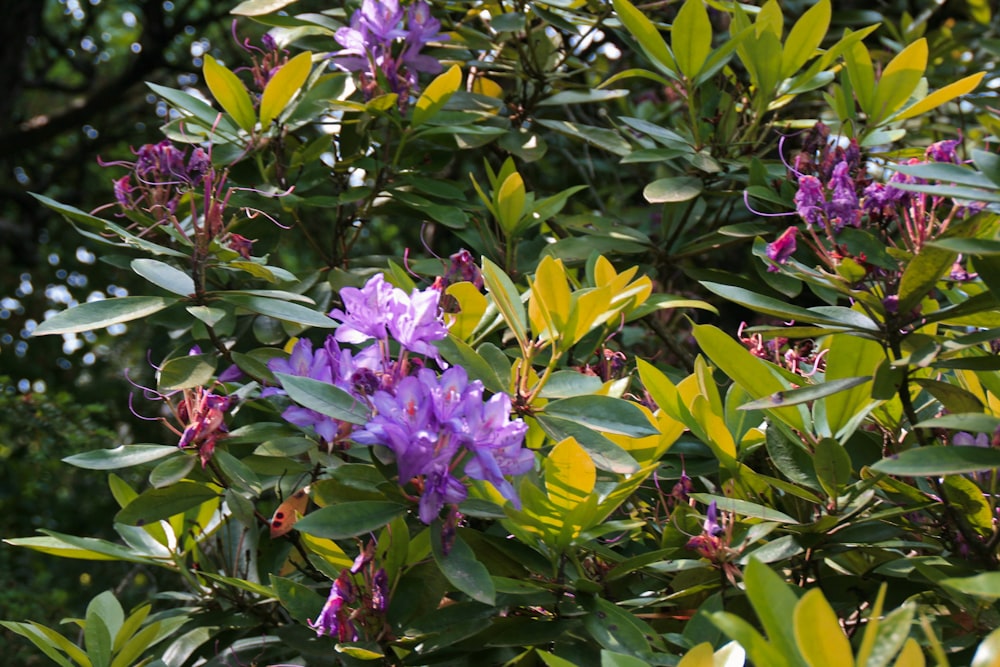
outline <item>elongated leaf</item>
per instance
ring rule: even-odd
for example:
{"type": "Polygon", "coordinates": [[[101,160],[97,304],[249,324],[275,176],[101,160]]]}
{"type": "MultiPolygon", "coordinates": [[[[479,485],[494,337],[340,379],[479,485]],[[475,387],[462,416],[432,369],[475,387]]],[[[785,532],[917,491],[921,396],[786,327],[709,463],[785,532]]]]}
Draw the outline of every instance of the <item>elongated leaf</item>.
{"type": "Polygon", "coordinates": [[[911,449],[889,458],[883,459],[872,466],[873,470],[893,475],[917,477],[937,476],[969,473],[1000,468],[1000,450],[970,446],[926,446],[911,449]]]}
{"type": "Polygon", "coordinates": [[[798,524],[799,522],[792,517],[777,510],[761,505],[747,501],[704,493],[695,493],[690,496],[705,504],[715,502],[719,511],[730,512],[747,517],[782,523],[798,524]]]}
{"type": "Polygon", "coordinates": [[[820,0],[800,17],[791,29],[783,47],[780,77],[787,78],[791,76],[801,68],[816,52],[827,33],[832,15],[830,0],[820,0]]]}
{"type": "Polygon", "coordinates": [[[850,642],[841,627],[837,616],[819,588],[814,588],[807,592],[795,607],[793,617],[794,632],[799,649],[810,667],[842,667],[854,664],[850,642]]]}
{"type": "Polygon", "coordinates": [[[151,564],[157,561],[140,555],[130,548],[104,540],[94,538],[80,537],[58,533],[54,531],[40,531],[47,534],[43,537],[12,538],[3,540],[10,545],[28,548],[32,550],[65,558],[100,561],[115,560],[151,564]]]}
{"type": "Polygon", "coordinates": [[[539,125],[546,127],[569,137],[582,140],[589,144],[621,157],[628,155],[631,151],[631,146],[621,135],[613,130],[566,121],[550,119],[542,119],[534,121],[539,125]]]}
{"type": "Polygon", "coordinates": [[[475,556],[472,550],[460,536],[456,537],[449,551],[445,554],[441,539],[441,530],[432,529],[431,540],[433,556],[440,570],[448,581],[459,590],[478,602],[491,606],[495,604],[496,590],[489,571],[475,556]]]}
{"type": "Polygon", "coordinates": [[[177,299],[149,296],[128,296],[83,303],[52,316],[36,328],[32,334],[36,336],[83,332],[103,328],[111,325],[147,317],[177,302],[177,299]]]}
{"type": "Polygon", "coordinates": [[[871,110],[872,120],[876,124],[887,118],[904,104],[915,90],[927,67],[928,48],[926,39],[922,38],[912,43],[896,56],[886,67],[876,88],[871,110]]]}
{"type": "Polygon", "coordinates": [[[0,621],[0,626],[29,640],[51,660],[61,667],[74,667],[74,663],[67,659],[60,649],[72,656],[76,661],[76,666],[87,667],[91,663],[82,650],[74,644],[54,630],[33,622],[24,623],[20,622],[0,621]]]}
{"type": "Polygon", "coordinates": [[[539,413],[536,417],[538,423],[549,437],[558,442],[573,437],[589,454],[597,467],[601,469],[622,474],[631,474],[639,470],[639,465],[631,455],[623,448],[602,435],[573,419],[567,419],[539,413]]]}
{"type": "Polygon", "coordinates": [[[830,497],[834,499],[840,496],[842,491],[851,482],[852,465],[848,453],[838,441],[832,438],[822,438],[816,445],[814,456],[814,467],[819,480],[830,497]]]}
{"type": "Polygon", "coordinates": [[[978,433],[994,433],[1000,426],[1000,417],[978,412],[962,414],[951,414],[923,421],[917,424],[917,428],[948,429],[978,433]]]}
{"type": "Polygon", "coordinates": [[[1000,599],[1000,572],[985,572],[974,576],[959,578],[948,578],[941,580],[939,584],[959,591],[968,595],[993,599],[1000,599]]]}
{"type": "Polygon", "coordinates": [[[179,296],[189,296],[195,292],[195,286],[191,276],[173,266],[157,260],[141,258],[132,261],[131,266],[134,272],[158,286],[179,296]]]}
{"type": "MultiPolygon", "coordinates": [[[[796,643],[793,628],[789,622],[789,615],[797,603],[797,598],[780,576],[760,561],[752,559],[745,569],[745,578],[748,597],[763,627],[776,650],[781,653],[784,659],[780,663],[791,665],[803,665],[796,643]]],[[[752,659],[757,660],[748,644],[744,645],[752,659]]],[[[742,642],[738,636],[727,633],[731,637],[742,642]]],[[[769,662],[762,664],[780,664],[769,662]]]]}
{"type": "Polygon", "coordinates": [[[373,500],[340,503],[321,508],[308,514],[297,521],[295,528],[301,532],[317,537],[329,539],[346,539],[381,529],[406,511],[406,507],[394,502],[373,500]]]}
{"type": "Polygon", "coordinates": [[[647,56],[658,69],[672,79],[677,79],[678,66],[668,46],[657,28],[643,13],[627,0],[612,0],[612,4],[618,17],[638,43],[647,56]]]}
{"type": "Polygon", "coordinates": [[[844,378],[813,385],[808,385],[795,389],[778,392],[764,398],[740,405],[737,409],[744,410],[758,410],[799,404],[824,398],[863,384],[872,380],[871,376],[865,377],[844,378]]]}
{"type": "Polygon", "coordinates": [[[608,396],[587,395],[567,398],[551,402],[545,406],[544,414],[576,422],[595,430],[638,438],[658,434],[658,429],[653,426],[639,407],[625,400],[608,396]]]}
{"type": "Polygon", "coordinates": [[[290,60],[277,71],[268,82],[262,95],[260,106],[260,117],[262,128],[266,130],[273,120],[278,117],[290,101],[301,88],[308,78],[312,65],[312,53],[307,51],[300,54],[290,60]]]}
{"type": "Polygon", "coordinates": [[[233,14],[245,16],[258,16],[273,13],[298,0],[245,0],[238,5],[233,9],[229,11],[233,14]]]}
{"type": "Polygon", "coordinates": [[[703,185],[700,179],[693,177],[669,177],[654,181],[646,186],[643,191],[644,198],[651,203],[677,203],[691,200],[700,195],[703,189],[703,185]]]}
{"type": "MultiPolygon", "coordinates": [[[[830,351],[826,358],[825,378],[827,382],[866,376],[873,376],[880,363],[886,358],[884,349],[875,341],[847,334],[838,334],[833,336],[830,345],[830,351]]],[[[871,398],[871,389],[863,383],[857,387],[838,392],[825,398],[825,409],[826,419],[830,434],[836,436],[851,420],[856,414],[865,409],[871,398]]]]}
{"type": "Polygon", "coordinates": [[[603,90],[593,89],[587,90],[568,90],[559,92],[539,102],[537,106],[556,106],[561,107],[565,105],[588,103],[603,102],[627,96],[630,92],[626,89],[605,89],[603,90]]]}
{"type": "Polygon", "coordinates": [[[222,107],[235,121],[242,129],[248,132],[253,132],[256,122],[256,115],[249,94],[244,85],[236,75],[216,60],[210,55],[206,54],[204,59],[203,76],[208,87],[212,94],[222,107]]]}
{"type": "Polygon", "coordinates": [[[412,126],[417,127],[425,123],[440,111],[461,85],[462,75],[461,68],[457,65],[452,65],[449,69],[436,77],[424,90],[417,102],[413,111],[412,126]]]}
{"type": "Polygon", "coordinates": [[[203,484],[190,481],[181,481],[169,487],[150,489],[140,494],[114,516],[116,522],[132,525],[143,525],[179,514],[206,502],[219,497],[219,492],[203,484]]]}
{"type": "Polygon", "coordinates": [[[177,452],[177,447],[171,446],[147,444],[136,444],[134,445],[122,445],[109,449],[98,449],[71,456],[61,459],[65,462],[80,468],[95,470],[110,470],[124,468],[151,462],[168,456],[177,452]]]}
{"type": "Polygon", "coordinates": [[[494,303],[517,340],[523,348],[528,342],[527,326],[527,316],[519,293],[511,280],[501,268],[487,258],[482,257],[482,272],[485,285],[490,293],[494,303]]]}
{"type": "Polygon", "coordinates": [[[322,328],[333,328],[337,326],[337,322],[323,313],[316,311],[298,304],[276,299],[225,292],[218,294],[220,298],[226,302],[253,312],[286,321],[307,326],[322,328]]]}
{"type": "Polygon", "coordinates": [[[199,125],[208,131],[212,131],[212,137],[214,141],[236,139],[239,134],[239,128],[227,117],[201,99],[182,91],[148,82],[145,84],[157,95],[165,100],[176,110],[181,114],[194,125],[199,125]]]}
{"type": "Polygon", "coordinates": [[[895,116],[893,120],[905,120],[930,111],[949,101],[974,90],[981,82],[986,72],[984,71],[966,77],[937,90],[906,108],[902,112],[895,116]]]}
{"type": "Polygon", "coordinates": [[[367,407],[350,394],[335,385],[310,378],[277,373],[275,375],[293,400],[303,406],[338,420],[354,424],[364,424],[371,418],[367,407]]]}
{"type": "Polygon", "coordinates": [[[712,26],[704,3],[699,0],[686,0],[677,14],[671,27],[671,45],[677,66],[683,75],[690,81],[698,76],[711,50],[712,44],[712,26]]]}
{"type": "Polygon", "coordinates": [[[166,392],[206,385],[212,381],[219,359],[213,354],[198,354],[174,357],[163,364],[158,373],[158,386],[161,392],[166,392]]]}

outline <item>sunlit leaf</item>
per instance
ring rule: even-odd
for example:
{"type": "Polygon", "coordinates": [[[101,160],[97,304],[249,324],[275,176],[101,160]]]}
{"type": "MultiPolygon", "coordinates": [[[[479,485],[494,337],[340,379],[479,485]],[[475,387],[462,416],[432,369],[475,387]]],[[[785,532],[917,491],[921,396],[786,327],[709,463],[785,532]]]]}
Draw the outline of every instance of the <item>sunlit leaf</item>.
{"type": "Polygon", "coordinates": [[[312,65],[312,53],[307,51],[299,54],[283,65],[272,77],[268,82],[261,97],[260,106],[260,121],[263,129],[267,128],[275,118],[279,116],[289,102],[301,88],[308,78],[312,65]]]}
{"type": "Polygon", "coordinates": [[[207,53],[204,57],[203,77],[212,94],[222,107],[235,121],[242,129],[248,132],[252,132],[256,123],[256,115],[249,94],[244,85],[234,73],[221,64],[207,53]]]}

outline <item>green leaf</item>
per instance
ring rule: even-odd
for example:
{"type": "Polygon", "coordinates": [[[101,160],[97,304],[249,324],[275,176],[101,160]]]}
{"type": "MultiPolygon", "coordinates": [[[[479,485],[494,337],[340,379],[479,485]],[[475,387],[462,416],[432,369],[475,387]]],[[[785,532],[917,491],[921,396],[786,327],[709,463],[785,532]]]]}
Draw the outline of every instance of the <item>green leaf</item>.
{"type": "Polygon", "coordinates": [[[184,116],[187,123],[193,120],[207,130],[212,132],[212,138],[217,141],[223,138],[232,140],[238,138],[239,130],[228,117],[221,115],[218,111],[201,99],[184,92],[148,82],[145,84],[157,95],[171,104],[175,110],[184,116]]]}
{"type": "Polygon", "coordinates": [[[804,595],[795,607],[793,617],[794,633],[799,650],[810,667],[842,667],[854,664],[853,653],[850,642],[841,627],[837,616],[819,588],[813,588],[804,595]]]}
{"type": "Polygon", "coordinates": [[[207,86],[212,94],[222,107],[245,132],[252,133],[256,124],[256,116],[251,99],[244,85],[234,73],[221,64],[210,55],[206,54],[204,58],[203,75],[207,86]]]}
{"type": "Polygon", "coordinates": [[[191,276],[173,266],[157,260],[141,258],[132,261],[131,266],[134,272],[154,284],[174,294],[185,297],[194,294],[195,286],[191,276]]]}
{"type": "Polygon", "coordinates": [[[273,13],[299,0],[245,0],[229,11],[232,14],[244,16],[259,16],[273,13]]]}
{"type": "Polygon", "coordinates": [[[139,555],[131,549],[105,540],[73,536],[55,532],[42,530],[47,535],[43,537],[13,538],[4,540],[7,544],[31,549],[39,552],[66,558],[101,561],[114,560],[151,564],[156,562],[151,559],[139,555]]]}
{"type": "Polygon", "coordinates": [[[587,631],[604,649],[631,654],[644,654],[650,651],[649,643],[646,638],[647,634],[652,635],[640,620],[611,601],[596,597],[582,600],[583,607],[589,612],[583,619],[583,624],[587,631]]]}
{"type": "Polygon", "coordinates": [[[526,346],[528,341],[527,328],[527,315],[519,293],[511,280],[501,268],[484,256],[482,262],[482,273],[485,285],[498,309],[517,340],[522,347],[526,346]]]}
{"type": "Polygon", "coordinates": [[[722,297],[758,312],[787,320],[791,320],[876,332],[879,326],[856,311],[849,312],[861,317],[850,320],[839,316],[841,311],[848,310],[843,308],[833,311],[823,307],[805,309],[765,295],[737,286],[709,281],[700,281],[708,290],[722,297]],[[838,313],[838,316],[830,316],[831,312],[838,313]]]}
{"type": "Polygon", "coordinates": [[[337,322],[325,314],[295,303],[275,299],[236,293],[223,292],[216,295],[222,300],[233,305],[259,314],[302,325],[321,328],[333,328],[337,327],[337,322]]]}
{"type": "Polygon", "coordinates": [[[270,582],[275,592],[282,605],[295,620],[304,625],[310,621],[317,618],[324,604],[324,599],[312,589],[296,581],[270,574],[270,582]]]}
{"type": "Polygon", "coordinates": [[[801,404],[825,398],[871,381],[872,377],[862,377],[844,378],[784,391],[777,392],[766,397],[743,404],[738,407],[739,410],[757,410],[801,404]]]}
{"type": "Polygon", "coordinates": [[[675,203],[688,201],[699,196],[703,190],[703,184],[700,179],[693,177],[670,177],[660,179],[648,184],[643,191],[644,198],[650,203],[675,203]]]}
{"type": "Polygon", "coordinates": [[[939,581],[939,585],[954,589],[960,592],[971,596],[988,598],[992,600],[1000,598],[1000,572],[985,572],[974,576],[958,578],[946,578],[939,581]]]}
{"type": "Polygon", "coordinates": [[[1000,417],[978,412],[962,414],[951,414],[923,421],[917,424],[916,428],[947,429],[977,433],[993,433],[1000,428],[1000,417]]]}
{"type": "Polygon", "coordinates": [[[818,479],[830,497],[836,500],[851,481],[852,466],[850,457],[844,447],[836,440],[832,438],[822,438],[816,445],[814,455],[814,464],[818,479]]]}
{"type": "Polygon", "coordinates": [[[278,117],[306,81],[312,68],[312,53],[306,51],[291,59],[278,70],[268,82],[262,95],[260,103],[260,118],[262,129],[266,130],[273,120],[278,117]]]}
{"type": "Polygon", "coordinates": [[[214,354],[201,354],[197,355],[187,355],[171,358],[162,365],[157,374],[158,386],[161,392],[166,392],[207,385],[214,377],[218,360],[214,354]]]}
{"type": "MultiPolygon", "coordinates": [[[[87,653],[93,667],[110,667],[113,639],[112,632],[99,609],[107,606],[99,595],[90,604],[87,609],[84,628],[84,640],[87,653]]],[[[120,605],[117,611],[121,613],[120,605]]],[[[109,596],[111,592],[106,592],[109,596]]]]}
{"type": "Polygon", "coordinates": [[[607,471],[622,474],[631,474],[639,470],[639,465],[631,455],[624,449],[604,436],[572,419],[566,419],[539,413],[536,417],[538,423],[549,437],[558,442],[570,437],[574,438],[589,454],[597,467],[607,471]]]}
{"type": "Polygon", "coordinates": [[[83,332],[98,329],[112,325],[147,317],[177,302],[177,299],[149,296],[128,296],[83,303],[56,314],[49,318],[34,330],[33,336],[83,332]]]}
{"type": "Polygon", "coordinates": [[[545,407],[543,411],[545,415],[572,421],[595,430],[638,438],[656,434],[660,431],[651,424],[643,412],[634,404],[628,401],[610,396],[594,395],[585,395],[566,398],[550,402],[545,407]]]}
{"type": "Polygon", "coordinates": [[[308,514],[297,521],[295,525],[296,530],[318,537],[330,539],[346,539],[381,529],[406,511],[406,507],[394,502],[372,500],[340,503],[321,508],[308,514]]]}
{"type": "Polygon", "coordinates": [[[524,213],[526,194],[524,183],[519,173],[515,171],[506,178],[497,192],[495,205],[497,212],[498,221],[505,233],[509,235],[513,233],[524,213]]]}
{"type": "Polygon", "coordinates": [[[892,119],[896,121],[908,119],[927,112],[949,101],[972,91],[979,85],[987,72],[983,71],[967,76],[940,89],[915,102],[892,119]]]}
{"type": "MultiPolygon", "coordinates": [[[[875,341],[848,334],[836,334],[831,337],[829,352],[825,358],[826,362],[825,377],[827,382],[856,377],[873,376],[880,364],[886,357],[883,347],[875,341]]],[[[837,436],[846,425],[869,404],[872,394],[870,387],[863,383],[856,387],[832,394],[825,399],[825,411],[829,434],[837,436]]]]}
{"type": "Polygon", "coordinates": [[[706,493],[695,493],[690,496],[705,504],[715,502],[719,511],[730,512],[751,518],[790,524],[798,524],[799,522],[790,516],[781,512],[759,504],[734,498],[730,498],[706,493]]]}
{"type": "Polygon", "coordinates": [[[109,449],[99,449],[65,457],[61,461],[80,468],[95,470],[111,470],[129,467],[155,461],[168,456],[177,452],[179,448],[171,446],[144,444],[122,445],[109,449]]]}
{"type": "Polygon", "coordinates": [[[198,506],[203,503],[219,497],[219,492],[203,484],[190,481],[181,481],[169,487],[149,489],[138,496],[117,513],[114,521],[131,525],[143,525],[176,515],[198,506]]]}
{"type": "MultiPolygon", "coordinates": [[[[767,661],[759,664],[778,665],[803,665],[789,619],[790,614],[797,604],[798,600],[785,581],[767,566],[753,558],[744,570],[747,594],[754,609],[776,652],[780,653],[783,659],[778,662],[767,661]]],[[[749,657],[756,663],[761,658],[751,653],[751,646],[734,634],[727,632],[730,637],[740,642],[747,649],[749,657]]],[[[726,627],[721,628],[726,631],[726,627]]]]}
{"type": "Polygon", "coordinates": [[[303,406],[335,419],[353,424],[365,424],[370,418],[369,409],[355,397],[335,385],[310,378],[290,375],[276,372],[275,377],[280,381],[283,388],[293,400],[303,406]]]}
{"type": "Polygon", "coordinates": [[[462,75],[461,68],[457,65],[452,65],[449,69],[436,77],[424,90],[417,102],[413,111],[412,122],[412,127],[417,127],[425,123],[440,111],[452,96],[461,86],[462,75]]]}
{"type": "MultiPolygon", "coordinates": [[[[849,48],[845,48],[843,52],[844,59],[851,85],[861,107],[869,116],[873,115],[873,102],[875,91],[874,68],[869,51],[865,45],[859,41],[852,44],[849,48]]],[[[845,40],[849,34],[849,33],[845,33],[845,40]]]]}
{"type": "Polygon", "coordinates": [[[669,48],[656,26],[638,9],[627,0],[612,0],[612,4],[619,19],[638,43],[641,49],[658,69],[672,79],[677,79],[678,66],[669,48]]]}
{"type": "Polygon", "coordinates": [[[61,667],[74,667],[73,663],[68,660],[60,651],[64,651],[74,658],[76,664],[82,667],[88,667],[92,664],[85,654],[74,644],[54,630],[33,622],[24,623],[5,621],[0,621],[0,625],[8,630],[24,637],[30,641],[49,658],[61,667]]]}
{"type": "Polygon", "coordinates": [[[916,477],[923,477],[970,473],[1000,468],[1000,450],[970,446],[926,446],[914,448],[878,462],[871,467],[875,471],[893,475],[916,477]]]}
{"type": "Polygon", "coordinates": [[[620,134],[612,130],[567,121],[547,119],[540,119],[535,121],[538,125],[546,127],[571,138],[580,139],[591,145],[621,157],[628,155],[631,151],[631,146],[620,134]]]}
{"type": "Polygon", "coordinates": [[[475,556],[472,550],[460,536],[456,537],[449,551],[445,554],[441,539],[440,523],[436,522],[431,529],[431,542],[434,559],[440,570],[451,584],[474,600],[487,605],[494,605],[496,595],[495,586],[488,570],[475,556]]]}
{"type": "MultiPolygon", "coordinates": [[[[715,612],[710,615],[711,621],[724,632],[727,636],[736,641],[745,649],[747,657],[755,665],[767,665],[771,667],[786,667],[802,665],[801,659],[795,653],[783,654],[781,650],[770,643],[748,622],[737,615],[727,612],[715,612]]],[[[787,626],[787,614],[783,619],[783,623],[787,626]]]]}
{"type": "Polygon", "coordinates": [[[613,89],[609,90],[586,89],[584,90],[570,90],[562,91],[544,99],[538,103],[538,106],[556,106],[561,107],[566,105],[575,104],[603,102],[627,96],[630,92],[626,89],[613,89]]]}
{"type": "Polygon", "coordinates": [[[690,81],[697,77],[712,49],[712,26],[704,3],[700,0],[686,0],[677,14],[671,27],[671,44],[676,63],[682,74],[690,81]]]}

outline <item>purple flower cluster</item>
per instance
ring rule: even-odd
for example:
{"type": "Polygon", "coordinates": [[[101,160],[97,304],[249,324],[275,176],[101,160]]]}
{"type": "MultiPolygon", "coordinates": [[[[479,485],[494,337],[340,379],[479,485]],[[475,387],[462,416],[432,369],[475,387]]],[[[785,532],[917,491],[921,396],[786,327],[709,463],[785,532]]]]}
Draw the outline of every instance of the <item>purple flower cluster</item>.
{"type": "MultiPolygon", "coordinates": [[[[517,505],[516,490],[504,476],[526,473],[533,466],[534,454],[522,447],[527,425],[521,420],[510,421],[511,403],[507,394],[497,394],[484,401],[482,382],[469,380],[465,370],[455,365],[439,375],[425,364],[426,359],[440,360],[434,342],[447,336],[439,303],[440,293],[437,289],[414,290],[410,295],[386,282],[382,274],[375,275],[361,288],[342,288],[340,295],[344,307],[329,314],[341,324],[319,350],[307,339],[297,341],[288,359],[274,359],[267,364],[273,372],[309,378],[338,386],[372,410],[373,417],[359,429],[305,407],[293,405],[283,411],[284,419],[300,427],[313,429],[324,442],[333,443],[351,439],[360,444],[386,447],[396,462],[402,485],[413,481],[420,492],[419,514],[422,521],[430,524],[445,505],[456,505],[468,497],[463,477],[489,482],[506,498],[517,505]],[[360,344],[376,341],[356,352],[339,347],[341,343],[360,344]],[[402,348],[397,358],[392,358],[391,340],[402,348]],[[411,359],[410,354],[422,355],[425,360],[411,359]]],[[[269,388],[264,395],[272,395],[281,391],[269,388]]]]}
{"type": "Polygon", "coordinates": [[[442,69],[441,62],[420,52],[429,42],[447,40],[448,36],[440,33],[440,22],[431,16],[429,5],[422,0],[412,3],[405,12],[397,0],[364,0],[360,9],[353,13],[349,27],[339,28],[334,38],[344,48],[334,56],[336,64],[345,70],[359,73],[362,90],[367,100],[374,97],[380,89],[399,94],[401,105],[405,105],[410,92],[416,85],[418,72],[437,73],[442,69]]]}
{"type": "Polygon", "coordinates": [[[856,181],[850,175],[850,164],[846,161],[841,161],[835,167],[825,189],[817,177],[803,174],[799,179],[799,188],[794,198],[796,210],[809,228],[820,227],[826,229],[828,225],[836,233],[845,226],[858,227],[861,221],[861,210],[856,190],[856,181]]]}
{"type": "Polygon", "coordinates": [[[201,186],[207,175],[213,170],[207,151],[197,146],[188,157],[187,151],[175,147],[168,139],[155,144],[147,144],[134,151],[137,159],[133,162],[123,161],[105,163],[101,161],[102,166],[124,166],[131,169],[131,173],[114,181],[113,187],[116,200],[125,210],[136,210],[161,211],[161,215],[174,213],[183,193],[201,186]]]}
{"type": "Polygon", "coordinates": [[[356,629],[351,619],[350,609],[345,606],[355,602],[355,588],[351,580],[351,572],[345,568],[334,582],[327,600],[315,621],[309,620],[308,625],[315,630],[318,636],[328,635],[336,638],[339,642],[354,641],[358,638],[356,629]]]}
{"type": "Polygon", "coordinates": [[[515,489],[505,476],[524,474],[533,467],[534,454],[522,446],[527,426],[522,420],[510,420],[511,403],[507,394],[496,394],[484,402],[482,383],[469,380],[464,369],[456,365],[439,376],[429,369],[422,369],[415,375],[401,379],[392,392],[380,390],[372,398],[376,414],[366,425],[354,433],[353,439],[360,444],[384,446],[391,451],[397,464],[401,482],[414,481],[422,490],[418,514],[424,523],[431,523],[445,505],[455,505],[466,499],[467,491],[459,475],[490,482],[501,494],[515,505],[519,504],[515,489]]]}

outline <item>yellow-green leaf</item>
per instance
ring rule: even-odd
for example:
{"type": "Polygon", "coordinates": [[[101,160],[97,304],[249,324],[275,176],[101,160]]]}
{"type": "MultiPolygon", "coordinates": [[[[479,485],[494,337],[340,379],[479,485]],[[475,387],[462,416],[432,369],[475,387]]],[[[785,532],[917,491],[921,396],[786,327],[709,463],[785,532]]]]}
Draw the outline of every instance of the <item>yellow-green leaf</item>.
{"type": "Polygon", "coordinates": [[[484,256],[482,263],[482,273],[485,285],[502,316],[522,348],[526,346],[528,340],[527,329],[527,317],[518,291],[513,282],[500,267],[484,256]]]}
{"type": "Polygon", "coordinates": [[[416,127],[426,122],[436,114],[447,102],[450,98],[460,87],[462,76],[461,69],[458,65],[454,65],[446,71],[435,78],[426,88],[418,100],[413,111],[412,126],[416,127]]]}
{"type": "Polygon", "coordinates": [[[487,308],[487,301],[484,295],[471,282],[459,282],[449,285],[445,292],[457,301],[457,312],[446,312],[445,319],[450,333],[463,340],[467,340],[472,334],[482,318],[487,308]]]}
{"type": "Polygon", "coordinates": [[[793,618],[794,633],[798,647],[809,667],[850,667],[855,664],[850,643],[843,631],[836,615],[820,589],[814,588],[806,593],[799,601],[794,609],[793,618]]]}
{"type": "Polygon", "coordinates": [[[781,78],[789,77],[799,70],[816,52],[827,32],[831,18],[831,6],[829,0],[821,0],[800,17],[792,28],[784,45],[782,55],[781,78]]]}
{"type": "Polygon", "coordinates": [[[712,42],[712,26],[706,9],[702,0],[686,0],[676,17],[671,28],[671,43],[678,68],[689,81],[694,79],[700,72],[711,50],[712,42]]]}
{"type": "Polygon", "coordinates": [[[611,287],[606,286],[574,293],[571,307],[569,311],[569,321],[567,329],[570,335],[566,345],[574,345],[593,328],[606,320],[605,315],[610,307],[613,294],[611,287]]]}
{"type": "Polygon", "coordinates": [[[844,50],[844,58],[852,89],[863,111],[869,115],[873,114],[873,102],[875,90],[874,70],[870,54],[866,46],[859,41],[844,50]]]}
{"type": "Polygon", "coordinates": [[[523,180],[519,173],[515,171],[508,176],[502,183],[497,195],[497,211],[498,221],[506,234],[511,234],[516,228],[524,212],[526,193],[523,180]]]}
{"type": "Polygon", "coordinates": [[[266,86],[261,99],[260,108],[260,118],[262,129],[266,129],[276,117],[280,114],[306,81],[311,70],[312,60],[312,52],[303,52],[283,65],[273,76],[266,86]]]}
{"type": "Polygon", "coordinates": [[[714,653],[711,643],[705,642],[696,646],[687,653],[686,653],[676,667],[714,667],[714,653]]]}
{"type": "MultiPolygon", "coordinates": [[[[906,641],[901,652],[894,663],[894,667],[925,667],[926,663],[924,655],[918,642],[913,637],[909,637],[906,641]]],[[[1000,660],[996,660],[986,663],[977,663],[974,659],[972,667],[1000,667],[1000,660]]]]}
{"type": "Polygon", "coordinates": [[[244,85],[236,75],[209,55],[206,55],[203,70],[203,75],[209,90],[222,107],[235,121],[241,128],[248,132],[252,132],[256,123],[256,117],[251,99],[244,85]]]}
{"type": "Polygon", "coordinates": [[[585,501],[592,492],[596,482],[596,468],[591,458],[574,438],[567,438],[556,445],[544,461],[546,491],[552,504],[566,510],[572,510],[585,501]]]}
{"type": "Polygon", "coordinates": [[[927,112],[962,95],[969,93],[979,85],[985,75],[984,71],[963,78],[936,91],[911,105],[895,116],[893,120],[905,120],[927,112]]]}
{"type": "Polygon", "coordinates": [[[657,67],[670,78],[677,78],[677,64],[670,50],[656,26],[638,9],[627,0],[612,0],[612,4],[619,19],[637,41],[640,47],[657,67]]]}
{"type": "MultiPolygon", "coordinates": [[[[561,260],[554,259],[550,256],[545,256],[537,267],[534,279],[531,283],[531,295],[528,305],[529,318],[534,335],[542,338],[559,339],[564,333],[565,326],[569,318],[571,294],[567,280],[565,269],[561,260]]],[[[501,208],[504,203],[501,198],[501,208]]]]}
{"type": "Polygon", "coordinates": [[[926,70],[928,53],[927,39],[921,38],[907,47],[894,58],[886,67],[876,88],[870,112],[872,123],[877,124],[886,119],[906,102],[915,90],[926,70]]]}

